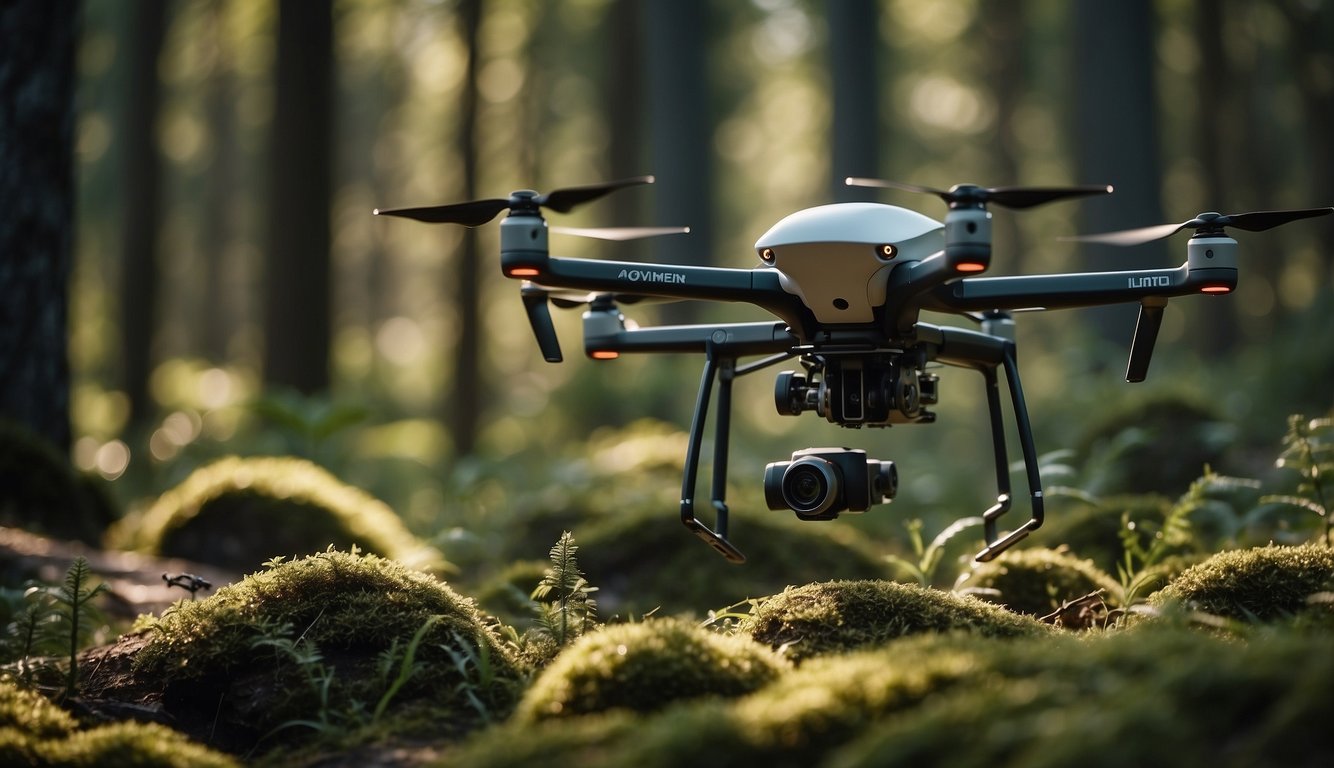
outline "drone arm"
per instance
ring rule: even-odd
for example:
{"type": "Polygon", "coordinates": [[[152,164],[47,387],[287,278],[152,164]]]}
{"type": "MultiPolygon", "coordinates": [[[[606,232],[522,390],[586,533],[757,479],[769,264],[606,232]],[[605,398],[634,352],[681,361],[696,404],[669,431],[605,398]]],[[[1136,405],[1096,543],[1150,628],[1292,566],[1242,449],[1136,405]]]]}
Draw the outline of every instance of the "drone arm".
{"type": "Polygon", "coordinates": [[[701,300],[749,303],[768,310],[795,328],[804,328],[808,322],[809,313],[796,295],[782,289],[777,271],[769,269],[746,269],[669,265],[551,257],[543,251],[527,250],[501,251],[502,270],[506,276],[530,281],[551,288],[570,288],[583,291],[621,293],[687,300],[701,300]]]}
{"type": "Polygon", "coordinates": [[[630,329],[625,328],[620,320],[619,311],[613,307],[609,309],[592,309],[584,315],[585,349],[590,358],[607,358],[623,352],[657,352],[676,353],[707,352],[711,345],[723,347],[734,356],[786,353],[797,342],[783,322],[764,322],[684,326],[664,326],[630,329]]]}

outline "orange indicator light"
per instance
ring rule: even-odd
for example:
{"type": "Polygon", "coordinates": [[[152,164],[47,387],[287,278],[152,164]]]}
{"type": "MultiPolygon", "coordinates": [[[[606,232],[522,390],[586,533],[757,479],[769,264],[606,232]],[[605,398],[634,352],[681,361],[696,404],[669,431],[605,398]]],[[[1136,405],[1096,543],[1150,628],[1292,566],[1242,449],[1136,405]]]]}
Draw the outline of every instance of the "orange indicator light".
{"type": "Polygon", "coordinates": [[[594,359],[603,360],[611,360],[619,358],[619,352],[608,350],[596,350],[589,353],[589,356],[594,359]]]}
{"type": "Polygon", "coordinates": [[[956,265],[956,271],[961,272],[978,272],[985,271],[987,267],[987,264],[976,262],[963,262],[956,265]]]}
{"type": "Polygon", "coordinates": [[[1219,294],[1223,294],[1231,292],[1231,287],[1224,285],[1207,285],[1200,290],[1205,293],[1219,294]]]}
{"type": "Polygon", "coordinates": [[[507,274],[510,277],[521,277],[525,278],[538,276],[540,273],[538,269],[530,267],[517,267],[509,270],[507,274]]]}

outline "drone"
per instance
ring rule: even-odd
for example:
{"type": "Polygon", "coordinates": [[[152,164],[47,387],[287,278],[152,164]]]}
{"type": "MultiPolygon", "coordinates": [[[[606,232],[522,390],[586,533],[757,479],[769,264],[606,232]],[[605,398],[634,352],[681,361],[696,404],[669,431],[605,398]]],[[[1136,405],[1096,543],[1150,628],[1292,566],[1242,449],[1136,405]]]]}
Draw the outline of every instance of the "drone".
{"type": "MultiPolygon", "coordinates": [[[[508,211],[500,223],[500,266],[504,276],[520,281],[520,296],[542,356],[552,364],[564,360],[548,305],[587,308],[582,317],[585,354],[593,360],[611,360],[625,353],[703,353],[704,366],[688,437],[680,505],[681,522],[729,561],[742,564],[747,559],[728,537],[729,510],[725,498],[733,380],[795,358],[801,368],[776,374],[774,401],[779,415],[818,414],[833,424],[853,428],[934,423],[940,365],[975,370],[984,381],[993,444],[997,496],[982,516],[985,546],[974,559],[988,562],[1043,525],[1044,500],[1032,428],[1020,381],[1013,318],[1015,312],[1138,303],[1139,311],[1125,376],[1130,383],[1145,380],[1168,299],[1197,294],[1231,294],[1238,282],[1238,243],[1226,230],[1264,231],[1296,220],[1330,214],[1334,207],[1227,214],[1206,212],[1184,222],[1075,238],[1084,241],[1126,246],[1148,243],[1190,229],[1185,262],[1176,268],[984,277],[992,258],[990,205],[1022,210],[1055,201],[1112,193],[1111,186],[998,187],[958,184],[946,190],[867,178],[847,177],[849,186],[898,189],[937,196],[948,206],[942,222],[907,208],[871,202],[834,203],[800,210],[781,219],[755,242],[756,267],[728,268],[553,257],[547,241],[551,231],[617,240],[687,231],[683,228],[549,228],[542,209],[560,214],[620,189],[654,182],[652,175],[551,191],[518,190],[504,197],[418,208],[376,209],[374,214],[477,227],[508,211]],[[627,321],[619,306],[648,298],[747,303],[768,311],[774,320],[640,327],[627,321]],[[1000,389],[1004,375],[1026,475],[1029,517],[1003,532],[999,521],[1013,507],[1000,389]],[[711,492],[712,526],[697,514],[696,490],[707,416],[715,388],[717,392],[711,492]],[[924,322],[923,311],[964,316],[976,322],[979,330],[924,322]]],[[[859,448],[802,449],[764,469],[764,492],[770,510],[791,510],[801,520],[829,520],[893,501],[899,485],[895,462],[871,459],[859,448]]]]}

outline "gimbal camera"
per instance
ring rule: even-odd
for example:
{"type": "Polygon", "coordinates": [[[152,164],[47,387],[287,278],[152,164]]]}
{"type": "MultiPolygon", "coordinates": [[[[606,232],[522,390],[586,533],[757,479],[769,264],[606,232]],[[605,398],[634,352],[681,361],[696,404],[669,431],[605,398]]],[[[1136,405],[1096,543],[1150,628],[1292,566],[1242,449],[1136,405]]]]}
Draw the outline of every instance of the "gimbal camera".
{"type": "MultiPolygon", "coordinates": [[[[874,203],[841,203],[800,210],[782,219],[756,241],[757,267],[737,269],[551,257],[545,209],[562,213],[620,188],[653,182],[650,176],[565,189],[544,194],[522,189],[509,196],[441,206],[374,211],[421,221],[479,226],[508,210],[500,225],[500,265],[504,275],[521,281],[520,295],[544,359],[553,363],[563,359],[548,305],[583,306],[584,349],[589,358],[608,361],[624,353],[704,353],[705,363],[689,434],[680,508],[682,523],[730,561],[744,563],[744,556],[729,539],[725,492],[733,379],[796,358],[802,371],[783,371],[776,378],[775,405],[782,416],[813,412],[838,425],[853,428],[934,422],[939,380],[927,365],[941,364],[978,371],[984,382],[993,441],[997,501],[982,514],[986,546],[975,559],[990,560],[1043,524],[1044,510],[1037,456],[1017,363],[1012,312],[1138,303],[1139,313],[1125,377],[1133,383],[1145,378],[1167,300],[1181,295],[1230,293],[1237,286],[1237,242],[1225,232],[1230,227],[1254,232],[1333,212],[1333,207],[1234,214],[1203,213],[1185,222],[1080,238],[1117,245],[1143,244],[1190,228],[1186,261],[1178,268],[986,277],[991,261],[991,204],[1018,210],[1064,199],[1111,193],[1110,186],[986,188],[964,183],[945,190],[850,177],[849,185],[898,188],[937,195],[948,205],[943,222],[904,208],[874,203]],[[646,297],[750,303],[771,313],[777,321],[644,327],[628,326],[618,306],[646,297]],[[1013,505],[999,386],[1004,375],[1027,479],[1030,517],[1004,533],[998,523],[1013,505]],[[718,394],[712,473],[713,528],[696,515],[695,494],[706,418],[715,386],[718,394]],[[930,324],[919,319],[923,311],[962,315],[977,321],[980,330],[930,324]]],[[[823,448],[797,451],[790,461],[770,463],[765,472],[765,499],[771,509],[789,509],[805,520],[827,520],[892,500],[898,487],[894,463],[867,459],[860,449],[823,448]]],[[[613,240],[683,231],[678,228],[563,230],[613,240]]]]}

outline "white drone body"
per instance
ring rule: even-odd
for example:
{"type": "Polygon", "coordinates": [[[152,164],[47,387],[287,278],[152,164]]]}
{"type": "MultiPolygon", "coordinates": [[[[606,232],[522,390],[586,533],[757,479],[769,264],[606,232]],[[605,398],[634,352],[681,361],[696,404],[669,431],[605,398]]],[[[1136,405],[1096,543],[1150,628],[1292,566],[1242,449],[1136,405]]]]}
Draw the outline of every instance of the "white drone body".
{"type": "Polygon", "coordinates": [[[873,309],[885,304],[888,275],[900,262],[919,261],[941,251],[945,245],[945,225],[913,210],[882,204],[861,202],[833,204],[801,210],[782,219],[757,240],[755,248],[762,261],[779,272],[782,289],[800,298],[820,323],[836,324],[873,322],[873,309]]]}

